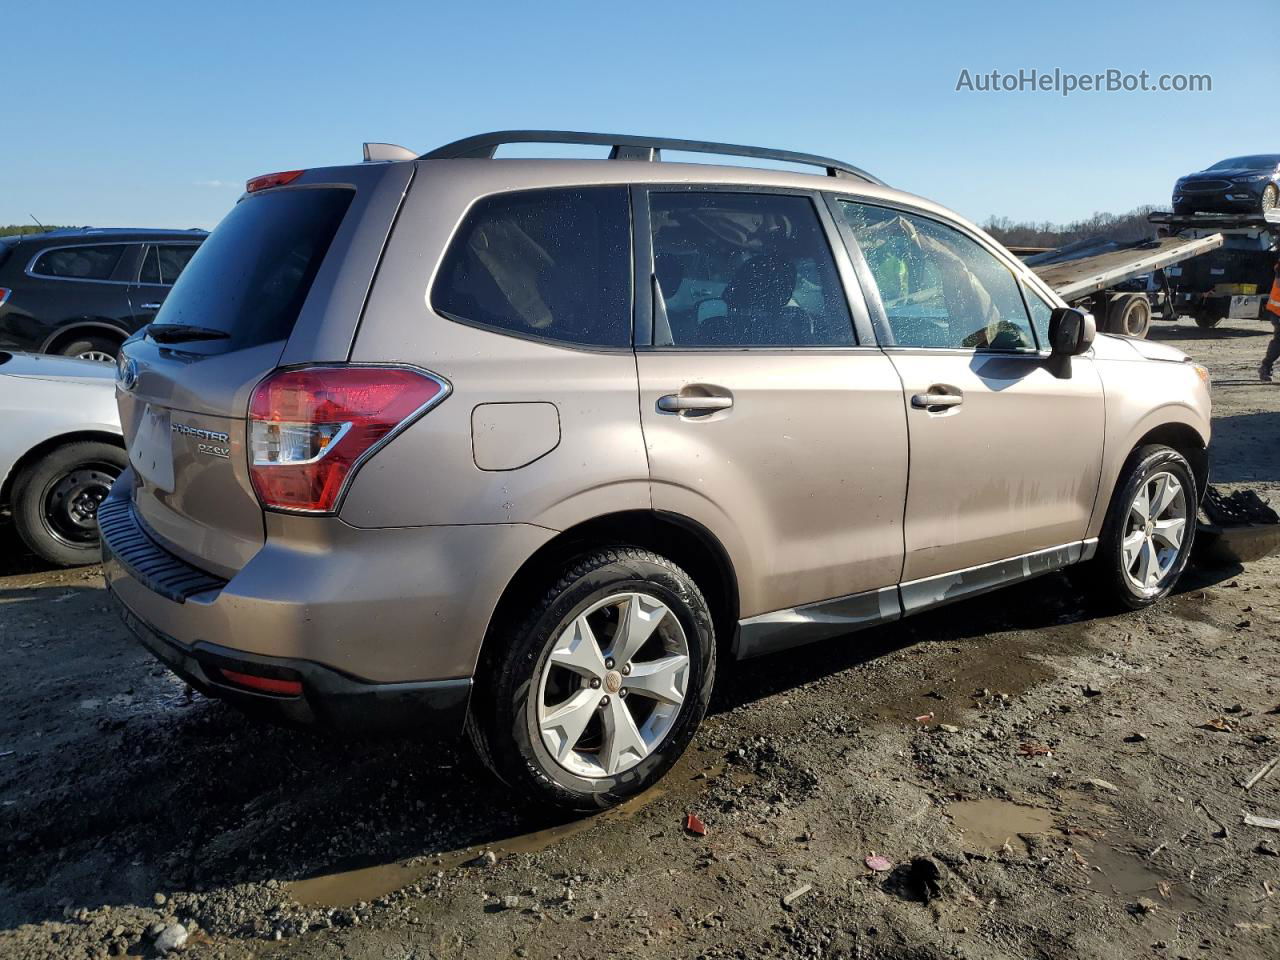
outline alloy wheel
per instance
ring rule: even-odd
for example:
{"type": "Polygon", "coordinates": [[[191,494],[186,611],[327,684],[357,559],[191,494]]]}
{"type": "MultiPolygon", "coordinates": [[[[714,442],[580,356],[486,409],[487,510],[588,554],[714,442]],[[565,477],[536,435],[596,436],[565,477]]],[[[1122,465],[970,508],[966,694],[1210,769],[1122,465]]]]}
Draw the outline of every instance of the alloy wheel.
{"type": "Polygon", "coordinates": [[[1262,196],[1261,205],[1262,211],[1265,212],[1275,209],[1280,201],[1280,189],[1274,184],[1268,184],[1264,189],[1262,196]]]}
{"type": "Polygon", "coordinates": [[[109,354],[105,352],[97,350],[87,350],[75,355],[77,359],[87,360],[95,362],[113,364],[115,363],[115,358],[109,354]]]}
{"type": "Polygon", "coordinates": [[[543,743],[557,763],[577,776],[594,779],[615,776],[637,765],[659,746],[674,726],[689,688],[690,661],[688,641],[680,621],[667,605],[650,594],[626,591],[597,601],[573,619],[558,635],[542,669],[537,685],[536,720],[543,743]]]}
{"type": "Polygon", "coordinates": [[[1187,494],[1180,479],[1168,470],[1151,474],[1140,486],[1129,508],[1122,546],[1125,573],[1131,583],[1144,593],[1155,592],[1178,561],[1187,532],[1188,516],[1187,494]]]}

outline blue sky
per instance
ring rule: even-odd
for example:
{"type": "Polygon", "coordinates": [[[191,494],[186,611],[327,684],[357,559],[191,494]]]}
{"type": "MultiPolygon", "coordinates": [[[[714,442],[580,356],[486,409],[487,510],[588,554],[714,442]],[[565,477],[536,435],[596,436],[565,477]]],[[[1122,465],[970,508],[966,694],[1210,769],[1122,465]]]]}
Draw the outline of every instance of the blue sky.
{"type": "Polygon", "coordinates": [[[895,186],[929,196],[979,221],[993,214],[1055,222],[1167,200],[1175,176],[1233,154],[1280,150],[1275,90],[1280,89],[1280,37],[1275,0],[1236,0],[1223,8],[1182,0],[1127,2],[858,3],[707,2],[328,2],[13,2],[6,9],[4,147],[0,152],[0,223],[40,221],[98,225],[213,226],[233,203],[248,176],[281,169],[357,161],[362,140],[394,141],[422,150],[473,132],[518,127],[589,129],[764,144],[836,156],[867,168],[895,186]],[[1211,74],[1211,93],[956,93],[960,71],[1070,70],[1211,74]]]}

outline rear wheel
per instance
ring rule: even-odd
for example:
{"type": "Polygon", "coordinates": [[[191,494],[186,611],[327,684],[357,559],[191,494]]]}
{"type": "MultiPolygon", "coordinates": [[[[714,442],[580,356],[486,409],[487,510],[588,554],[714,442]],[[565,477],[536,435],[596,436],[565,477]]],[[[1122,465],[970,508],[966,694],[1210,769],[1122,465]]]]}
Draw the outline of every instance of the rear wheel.
{"type": "Polygon", "coordinates": [[[26,466],[15,480],[12,499],[13,517],[18,534],[32,551],[49,562],[66,566],[96,563],[102,558],[96,511],[115,480],[127,466],[127,454],[120,448],[100,441],[80,441],[55,448],[26,466]]]}
{"type": "Polygon", "coordinates": [[[715,647],[711,616],[700,590],[688,574],[664,557],[640,549],[621,547],[594,552],[565,568],[523,623],[494,637],[494,652],[481,663],[468,726],[481,758],[501,780],[536,799],[578,811],[605,808],[647,788],[664,775],[686,749],[707,709],[714,675],[715,647]]]}
{"type": "Polygon", "coordinates": [[[103,336],[80,336],[62,345],[57,352],[65,356],[105,363],[114,363],[121,345],[118,340],[103,336]]]}
{"type": "Polygon", "coordinates": [[[1200,308],[1195,311],[1193,318],[1198,327],[1208,329],[1215,327],[1220,323],[1223,318],[1215,312],[1204,308],[1200,308]]]}
{"type": "Polygon", "coordinates": [[[1186,459],[1177,451],[1164,445],[1148,445],[1132,454],[1110,505],[1090,572],[1104,600],[1133,609],[1145,608],[1168,594],[1185,568],[1194,538],[1199,498],[1195,478],[1186,459]]]}
{"type": "Polygon", "coordinates": [[[1145,338],[1150,327],[1152,316],[1151,302],[1146,295],[1141,293],[1122,293],[1113,297],[1108,305],[1107,320],[1107,332],[1137,338],[1145,338]]]}

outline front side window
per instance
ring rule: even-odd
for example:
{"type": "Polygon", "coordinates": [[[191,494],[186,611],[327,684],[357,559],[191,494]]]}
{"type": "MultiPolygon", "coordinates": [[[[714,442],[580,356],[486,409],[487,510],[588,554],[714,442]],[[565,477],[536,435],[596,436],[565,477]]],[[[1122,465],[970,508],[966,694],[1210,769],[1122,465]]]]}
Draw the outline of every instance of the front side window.
{"type": "Polygon", "coordinates": [[[657,343],[677,347],[789,347],[854,345],[852,322],[832,255],[812,201],[805,196],[719,192],[654,193],[650,197],[655,276],[662,294],[669,331],[658,329],[657,343]]]}
{"type": "Polygon", "coordinates": [[[955,349],[1035,350],[1035,339],[1019,285],[1012,271],[973,239],[955,229],[928,218],[873,205],[841,200],[839,204],[874,277],[896,346],[955,349]]]}
{"type": "Polygon", "coordinates": [[[1038,294],[1029,288],[1023,287],[1029,308],[1034,329],[1041,349],[1049,349],[1049,324],[1054,308],[1038,294]]]}
{"type": "Polygon", "coordinates": [[[451,319],[516,334],[581,345],[621,347],[631,343],[630,219],[627,192],[618,186],[527,191],[496,195],[479,201],[466,218],[446,252],[430,297],[433,309],[451,319]]]}
{"type": "Polygon", "coordinates": [[[68,247],[48,250],[39,256],[31,268],[31,273],[42,276],[65,279],[102,280],[110,279],[126,248],[122,243],[109,245],[68,247]]]}

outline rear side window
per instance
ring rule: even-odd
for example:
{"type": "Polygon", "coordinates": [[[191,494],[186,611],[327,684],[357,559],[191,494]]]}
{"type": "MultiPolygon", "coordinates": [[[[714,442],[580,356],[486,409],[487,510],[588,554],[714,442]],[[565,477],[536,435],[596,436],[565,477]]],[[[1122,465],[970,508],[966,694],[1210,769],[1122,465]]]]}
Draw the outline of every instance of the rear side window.
{"type": "Polygon", "coordinates": [[[180,245],[151,245],[144,258],[139,277],[141,283],[170,285],[174,283],[198,248],[194,243],[180,245]]]}
{"type": "Polygon", "coordinates": [[[484,198],[473,207],[447,250],[431,294],[432,309],[451,319],[511,333],[569,343],[594,346],[626,346],[630,344],[631,289],[629,208],[626,190],[614,186],[517,192],[484,198]]]}
{"type": "MultiPolygon", "coordinates": [[[[354,194],[347,189],[287,189],[248,197],[238,203],[203,243],[178,278],[155,320],[155,326],[174,325],[204,327],[230,334],[228,347],[245,348],[288,338],[309,290],[354,194]]],[[[164,277],[165,261],[161,246],[158,267],[164,277]]]]}
{"type": "Polygon", "coordinates": [[[854,343],[851,319],[831,251],[812,201],[806,196],[719,192],[697,193],[654,193],[650,197],[655,273],[664,301],[672,347],[774,347],[847,346],[854,343]]]}
{"type": "Polygon", "coordinates": [[[36,259],[30,272],[36,275],[63,279],[104,280],[110,279],[126,248],[122,243],[109,245],[65,247],[47,250],[36,259]]]}

